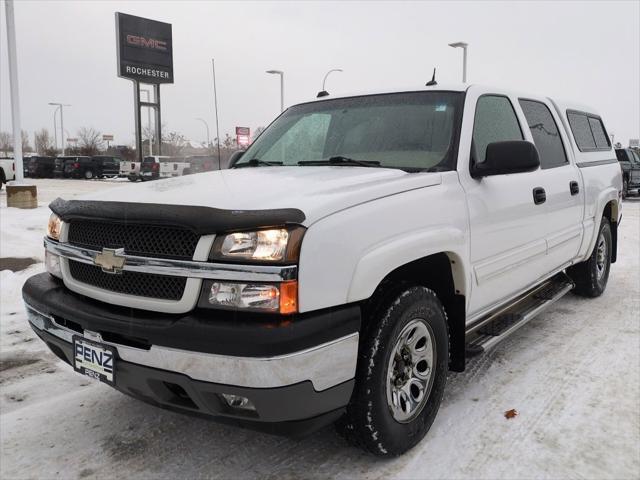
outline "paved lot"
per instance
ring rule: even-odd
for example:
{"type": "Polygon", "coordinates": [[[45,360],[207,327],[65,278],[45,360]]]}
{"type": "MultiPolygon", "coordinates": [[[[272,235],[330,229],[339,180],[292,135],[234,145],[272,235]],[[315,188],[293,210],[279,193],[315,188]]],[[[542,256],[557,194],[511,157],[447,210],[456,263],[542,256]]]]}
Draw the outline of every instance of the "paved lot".
{"type": "MultiPolygon", "coordinates": [[[[292,440],[224,426],[153,408],[73,373],[71,368],[51,355],[29,330],[20,298],[20,288],[27,277],[43,269],[39,262],[19,272],[0,271],[0,478],[14,478],[301,478],[640,478],[640,198],[625,201],[618,262],[613,266],[607,293],[598,299],[586,300],[570,294],[489,353],[471,361],[466,372],[451,375],[441,410],[428,437],[416,448],[398,460],[380,461],[350,447],[329,428],[303,440],[292,440]],[[507,421],[504,412],[515,407],[520,415],[507,421]]],[[[41,180],[39,184],[41,207],[31,211],[7,210],[3,191],[0,195],[0,257],[32,257],[42,262],[41,239],[48,214],[45,204],[60,194],[70,195],[117,186],[117,182],[41,180]]]]}

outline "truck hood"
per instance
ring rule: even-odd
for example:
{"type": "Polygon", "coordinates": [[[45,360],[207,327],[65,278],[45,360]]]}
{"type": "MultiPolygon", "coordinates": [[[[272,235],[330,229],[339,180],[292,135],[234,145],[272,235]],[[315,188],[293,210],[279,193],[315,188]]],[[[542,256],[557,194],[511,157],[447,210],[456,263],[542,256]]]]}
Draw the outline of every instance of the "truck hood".
{"type": "Polygon", "coordinates": [[[303,222],[307,226],[324,217],[341,210],[380,198],[441,183],[441,173],[407,173],[401,170],[380,168],[329,166],[311,167],[259,167],[216,171],[139,184],[134,184],[80,197],[79,200],[109,201],[179,205],[203,206],[229,210],[251,210],[293,208],[301,210],[307,219],[303,222]]]}

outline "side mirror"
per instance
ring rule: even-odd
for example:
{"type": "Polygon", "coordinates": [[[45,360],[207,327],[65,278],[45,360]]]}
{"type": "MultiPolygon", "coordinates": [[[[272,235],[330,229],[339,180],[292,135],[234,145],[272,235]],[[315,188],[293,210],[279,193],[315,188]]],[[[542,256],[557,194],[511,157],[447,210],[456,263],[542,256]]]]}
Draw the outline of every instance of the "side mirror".
{"type": "Polygon", "coordinates": [[[234,166],[240,158],[244,155],[245,151],[246,150],[239,150],[237,151],[236,151],[230,156],[228,164],[228,168],[230,168],[234,166]]]}
{"type": "Polygon", "coordinates": [[[540,165],[539,157],[537,149],[531,142],[520,140],[518,141],[507,141],[490,143],[487,147],[486,152],[486,158],[484,162],[474,164],[471,169],[471,174],[473,178],[479,178],[487,176],[529,172],[537,169],[540,165]]]}

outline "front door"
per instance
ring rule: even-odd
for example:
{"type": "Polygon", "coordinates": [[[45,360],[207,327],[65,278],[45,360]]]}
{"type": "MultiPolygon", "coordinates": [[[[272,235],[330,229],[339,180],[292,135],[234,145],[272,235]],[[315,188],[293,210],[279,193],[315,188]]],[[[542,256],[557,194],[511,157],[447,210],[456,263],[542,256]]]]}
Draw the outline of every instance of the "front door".
{"type": "Polygon", "coordinates": [[[473,119],[465,115],[460,145],[471,145],[468,162],[458,161],[460,179],[467,196],[470,221],[470,259],[472,270],[472,290],[468,305],[468,318],[472,319],[482,314],[493,305],[514,295],[527,287],[544,274],[545,269],[547,212],[543,204],[536,204],[533,191],[541,186],[540,169],[532,172],[492,176],[474,179],[469,174],[469,162],[484,162],[487,144],[495,142],[513,140],[526,140],[528,132],[527,125],[521,111],[515,108],[517,98],[493,93],[477,87],[468,90],[465,111],[475,112],[473,119]]]}

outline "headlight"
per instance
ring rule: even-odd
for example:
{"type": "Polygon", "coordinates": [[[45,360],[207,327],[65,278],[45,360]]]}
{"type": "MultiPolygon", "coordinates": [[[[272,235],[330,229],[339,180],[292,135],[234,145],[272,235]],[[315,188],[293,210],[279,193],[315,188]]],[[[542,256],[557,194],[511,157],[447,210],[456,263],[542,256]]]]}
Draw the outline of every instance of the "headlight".
{"type": "Polygon", "coordinates": [[[199,303],[199,307],[252,311],[260,311],[270,313],[291,314],[297,312],[297,282],[293,281],[276,284],[266,284],[227,282],[212,281],[205,281],[199,303]]]}
{"type": "Polygon", "coordinates": [[[210,255],[210,259],[233,261],[243,261],[273,263],[295,263],[298,259],[301,241],[304,233],[304,227],[268,229],[248,232],[237,232],[218,236],[215,241],[210,255]]]}
{"type": "Polygon", "coordinates": [[[62,223],[59,217],[53,212],[50,216],[47,227],[47,236],[55,240],[59,240],[61,229],[62,223]]]}

